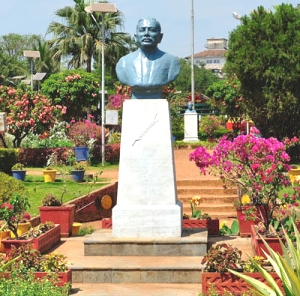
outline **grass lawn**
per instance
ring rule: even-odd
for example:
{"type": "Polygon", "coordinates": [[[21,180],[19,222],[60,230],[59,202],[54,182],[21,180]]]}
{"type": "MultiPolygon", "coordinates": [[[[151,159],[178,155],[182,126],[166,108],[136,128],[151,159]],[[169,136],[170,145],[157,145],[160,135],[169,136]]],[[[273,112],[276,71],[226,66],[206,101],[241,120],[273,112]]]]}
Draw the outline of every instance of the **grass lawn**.
{"type": "Polygon", "coordinates": [[[63,202],[69,201],[98,189],[108,184],[109,184],[109,180],[100,177],[96,179],[92,179],[87,182],[78,183],[72,180],[72,176],[68,175],[63,178],[61,176],[57,176],[56,181],[52,183],[45,183],[42,174],[36,176],[30,175],[26,175],[25,181],[22,182],[28,190],[28,196],[29,202],[31,206],[29,212],[32,217],[38,215],[39,213],[38,207],[42,205],[42,200],[45,194],[49,193],[53,194],[59,198],[63,198],[63,202]]]}

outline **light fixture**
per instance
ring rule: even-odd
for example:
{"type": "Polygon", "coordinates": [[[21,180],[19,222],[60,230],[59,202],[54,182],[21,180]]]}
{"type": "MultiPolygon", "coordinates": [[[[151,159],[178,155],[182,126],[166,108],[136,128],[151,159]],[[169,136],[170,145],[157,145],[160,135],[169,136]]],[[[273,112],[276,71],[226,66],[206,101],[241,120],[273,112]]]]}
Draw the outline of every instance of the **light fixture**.
{"type": "Polygon", "coordinates": [[[102,70],[102,81],[101,85],[102,89],[101,94],[101,116],[102,132],[101,130],[102,136],[102,166],[106,165],[105,164],[105,61],[104,54],[105,34],[104,19],[105,13],[112,13],[117,12],[117,10],[115,4],[111,3],[91,3],[89,6],[85,7],[85,11],[90,14],[94,21],[98,27],[102,32],[102,60],[101,64],[102,70]],[[100,28],[100,26],[96,20],[93,14],[93,12],[100,12],[102,15],[102,28],[100,28]]]}
{"type": "Polygon", "coordinates": [[[23,53],[24,57],[27,57],[31,59],[31,81],[30,79],[31,83],[31,90],[33,90],[33,69],[34,59],[39,58],[40,58],[40,53],[41,52],[37,51],[24,50],[23,53]]]}
{"type": "Polygon", "coordinates": [[[238,20],[241,20],[241,14],[240,16],[237,12],[233,12],[233,17],[238,20]]]}

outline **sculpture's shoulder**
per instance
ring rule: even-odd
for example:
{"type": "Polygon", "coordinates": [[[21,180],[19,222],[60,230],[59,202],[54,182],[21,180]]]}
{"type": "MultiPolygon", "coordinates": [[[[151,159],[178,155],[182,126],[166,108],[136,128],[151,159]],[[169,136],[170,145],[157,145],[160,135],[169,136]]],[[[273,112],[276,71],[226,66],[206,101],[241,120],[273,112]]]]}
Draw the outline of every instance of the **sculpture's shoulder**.
{"type": "Polygon", "coordinates": [[[172,63],[180,65],[180,63],[179,58],[173,55],[160,50],[157,53],[157,58],[158,62],[160,60],[169,61],[167,62],[172,63]]]}
{"type": "Polygon", "coordinates": [[[133,52],[132,52],[120,58],[117,64],[118,66],[118,64],[124,66],[126,64],[131,63],[136,59],[137,59],[139,55],[139,51],[135,51],[133,52]]]}

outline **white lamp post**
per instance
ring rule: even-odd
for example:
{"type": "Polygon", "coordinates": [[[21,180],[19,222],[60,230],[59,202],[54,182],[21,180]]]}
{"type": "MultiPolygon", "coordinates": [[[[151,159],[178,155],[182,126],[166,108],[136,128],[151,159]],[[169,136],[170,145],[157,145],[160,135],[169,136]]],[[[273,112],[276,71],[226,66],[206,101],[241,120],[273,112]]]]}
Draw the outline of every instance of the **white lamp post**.
{"type": "Polygon", "coordinates": [[[33,61],[35,58],[39,58],[40,56],[40,52],[38,51],[31,51],[25,50],[27,51],[23,51],[23,55],[26,57],[27,57],[31,59],[31,90],[33,90],[33,61]]]}
{"type": "Polygon", "coordinates": [[[101,64],[102,70],[102,87],[101,106],[102,128],[102,166],[106,165],[105,164],[105,127],[104,129],[105,123],[105,76],[105,61],[104,54],[105,34],[104,19],[105,13],[110,13],[117,12],[117,10],[115,4],[109,3],[91,3],[90,6],[85,7],[85,11],[91,15],[94,21],[97,25],[99,29],[102,29],[102,60],[101,64]],[[96,20],[93,14],[93,12],[101,12],[102,16],[102,28],[100,28],[100,26],[96,20]]]}
{"type": "Polygon", "coordinates": [[[192,99],[193,109],[195,109],[195,98],[194,73],[194,0],[191,0],[191,95],[192,99]]]}

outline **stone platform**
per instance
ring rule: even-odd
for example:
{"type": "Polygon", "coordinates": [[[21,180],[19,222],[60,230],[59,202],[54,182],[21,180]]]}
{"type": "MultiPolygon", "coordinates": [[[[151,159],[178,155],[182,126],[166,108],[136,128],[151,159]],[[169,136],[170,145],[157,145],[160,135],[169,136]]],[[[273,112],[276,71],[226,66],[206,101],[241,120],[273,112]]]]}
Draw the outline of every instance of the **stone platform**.
{"type": "Polygon", "coordinates": [[[116,238],[112,236],[111,230],[103,230],[99,233],[98,231],[91,235],[88,239],[84,241],[84,255],[87,256],[203,256],[207,251],[208,234],[206,229],[184,229],[180,238],[116,238]]]}

